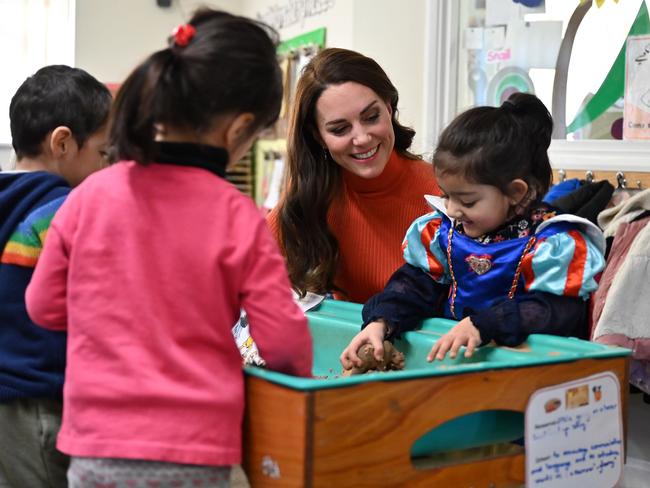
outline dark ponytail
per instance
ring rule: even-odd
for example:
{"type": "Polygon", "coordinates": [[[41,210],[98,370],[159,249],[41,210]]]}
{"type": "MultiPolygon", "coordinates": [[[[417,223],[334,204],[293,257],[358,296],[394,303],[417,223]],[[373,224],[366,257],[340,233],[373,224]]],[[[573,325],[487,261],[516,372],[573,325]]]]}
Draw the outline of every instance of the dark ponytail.
{"type": "Polygon", "coordinates": [[[144,163],[152,161],[155,136],[159,125],[181,129],[199,135],[210,129],[220,116],[248,112],[256,117],[249,129],[249,135],[273,123],[279,115],[282,92],[281,75],[276,56],[277,33],[267,26],[247,18],[209,9],[201,9],[195,13],[189,23],[195,29],[195,33],[186,45],[174,44],[153,54],[134,70],[118,92],[112,112],[110,142],[114,158],[132,160],[144,163]]]}
{"type": "Polygon", "coordinates": [[[154,101],[159,98],[155,91],[162,91],[161,86],[158,82],[165,63],[171,56],[171,50],[163,50],[155,53],[135,69],[120,88],[113,106],[110,137],[111,150],[115,159],[124,159],[133,160],[145,163],[150,161],[153,150],[155,131],[155,109],[154,101]]]}
{"type": "Polygon", "coordinates": [[[497,187],[504,193],[508,194],[508,184],[515,179],[523,179],[528,185],[532,201],[539,200],[545,195],[552,181],[552,171],[547,151],[550,144],[553,125],[552,118],[545,106],[535,95],[523,93],[514,93],[499,107],[475,107],[457,116],[441,134],[434,156],[434,165],[437,171],[463,175],[468,180],[497,187]]]}

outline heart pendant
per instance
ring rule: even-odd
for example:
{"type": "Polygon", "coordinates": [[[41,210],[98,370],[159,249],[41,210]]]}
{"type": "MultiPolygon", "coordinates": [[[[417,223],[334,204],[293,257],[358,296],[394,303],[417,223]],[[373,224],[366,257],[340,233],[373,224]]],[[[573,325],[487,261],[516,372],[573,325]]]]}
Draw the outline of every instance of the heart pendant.
{"type": "Polygon", "coordinates": [[[478,275],[482,275],[486,273],[490,270],[492,266],[491,255],[476,255],[472,254],[465,259],[469,266],[471,270],[475,272],[478,275]]]}

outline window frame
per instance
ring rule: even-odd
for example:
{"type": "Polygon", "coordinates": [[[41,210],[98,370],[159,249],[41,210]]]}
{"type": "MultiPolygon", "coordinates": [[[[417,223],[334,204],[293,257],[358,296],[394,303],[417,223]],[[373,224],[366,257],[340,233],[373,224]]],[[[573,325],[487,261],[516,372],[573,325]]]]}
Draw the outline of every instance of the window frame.
{"type": "MultiPolygon", "coordinates": [[[[31,75],[38,69],[49,64],[64,64],[74,67],[76,63],[76,14],[77,0],[62,0],[61,3],[65,3],[67,10],[67,17],[68,23],[61,30],[65,31],[65,37],[59,36],[56,38],[63,39],[69,49],[64,52],[55,51],[56,55],[53,56],[48,53],[47,35],[46,34],[44,52],[45,62],[34,64],[31,69],[23,73],[25,78],[31,75]]],[[[10,134],[4,132],[8,127],[3,126],[2,131],[0,131],[0,155],[3,167],[6,163],[4,155],[9,155],[12,149],[11,138],[10,134]]],[[[25,9],[34,8],[32,4],[38,4],[38,0],[23,0],[25,9]]],[[[30,25],[24,25],[25,29],[21,34],[24,38],[29,35],[29,29],[34,27],[30,25]]],[[[19,85],[16,85],[13,90],[17,89],[19,85]]],[[[51,18],[48,18],[48,22],[52,22],[51,18]]],[[[11,49],[11,46],[4,46],[11,49]]],[[[6,120],[9,124],[8,116],[6,120]]],[[[48,3],[44,1],[44,5],[48,3]]],[[[45,32],[49,32],[46,28],[45,32]]],[[[50,8],[46,6],[43,8],[50,8]]]]}
{"type": "MultiPolygon", "coordinates": [[[[454,118],[457,101],[457,56],[460,40],[460,35],[458,27],[460,9],[458,0],[426,0],[426,45],[424,123],[425,141],[426,147],[433,148],[442,129],[454,118]]],[[[636,140],[585,140],[573,141],[561,139],[553,139],[548,152],[553,169],[644,171],[650,171],[650,141],[636,140]]]]}

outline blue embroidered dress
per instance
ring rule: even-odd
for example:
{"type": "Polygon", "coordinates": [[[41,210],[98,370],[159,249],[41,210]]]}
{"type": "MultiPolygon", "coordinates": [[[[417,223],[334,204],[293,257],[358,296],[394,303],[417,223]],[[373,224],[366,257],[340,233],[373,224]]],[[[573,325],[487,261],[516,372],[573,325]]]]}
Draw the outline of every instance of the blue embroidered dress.
{"type": "Polygon", "coordinates": [[[405,264],[391,278],[384,291],[371,298],[364,307],[364,325],[381,317],[388,322],[390,336],[415,327],[422,318],[440,316],[459,320],[468,315],[479,330],[484,343],[493,340],[510,345],[521,343],[529,333],[540,332],[564,335],[581,335],[586,319],[585,301],[597,285],[594,278],[604,267],[604,240],[599,229],[587,220],[570,215],[557,215],[555,210],[543,203],[535,205],[526,215],[517,217],[492,233],[474,239],[464,234],[461,225],[457,225],[445,214],[443,201],[435,197],[427,197],[435,211],[416,219],[407,231],[403,244],[405,264]]]}

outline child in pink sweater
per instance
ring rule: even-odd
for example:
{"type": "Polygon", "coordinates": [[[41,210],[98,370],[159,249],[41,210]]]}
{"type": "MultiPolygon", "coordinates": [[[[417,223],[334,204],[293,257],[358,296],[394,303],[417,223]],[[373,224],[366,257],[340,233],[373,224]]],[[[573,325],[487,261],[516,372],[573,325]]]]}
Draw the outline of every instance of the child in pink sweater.
{"type": "Polygon", "coordinates": [[[252,335],[269,368],[300,376],[311,375],[312,347],[305,317],[293,301],[284,262],[255,204],[223,179],[226,166],[246,153],[259,132],[278,118],[282,87],[272,31],[255,21],[212,10],[200,10],[189,23],[176,29],[169,47],[151,55],[128,77],[117,96],[111,120],[110,143],[118,162],[85,180],[70,196],[55,217],[25,300],[32,320],[47,329],[68,331],[63,423],[56,446],[73,457],[68,475],[70,487],[124,486],[229,486],[230,465],[241,462],[241,429],[244,406],[244,387],[241,358],[230,330],[242,307],[248,314],[252,335]]]}

